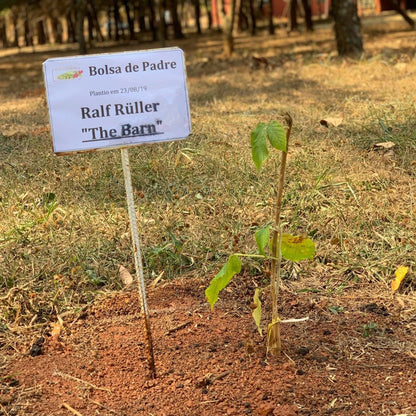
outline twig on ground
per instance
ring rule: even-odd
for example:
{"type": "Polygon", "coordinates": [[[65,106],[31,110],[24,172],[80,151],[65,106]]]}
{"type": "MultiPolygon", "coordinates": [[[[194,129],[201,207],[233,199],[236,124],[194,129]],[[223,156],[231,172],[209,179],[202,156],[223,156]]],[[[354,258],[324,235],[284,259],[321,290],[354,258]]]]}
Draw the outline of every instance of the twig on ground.
{"type": "Polygon", "coordinates": [[[220,380],[224,378],[228,375],[232,373],[231,371],[225,371],[217,375],[215,375],[210,373],[206,374],[203,378],[196,382],[195,385],[198,387],[204,387],[210,385],[212,385],[215,381],[220,380]]]}
{"type": "Polygon", "coordinates": [[[58,371],[55,371],[54,374],[55,375],[65,378],[67,378],[79,382],[95,389],[105,391],[111,393],[113,392],[110,389],[98,387],[93,384],[68,374],[62,373],[58,371]]]}
{"type": "Polygon", "coordinates": [[[209,404],[218,402],[218,400],[207,400],[209,401],[204,401],[200,402],[201,406],[203,404],[209,404]]]}
{"type": "Polygon", "coordinates": [[[215,376],[214,375],[211,379],[213,383],[215,381],[217,380],[221,380],[227,376],[228,375],[232,373],[231,371],[225,371],[221,373],[215,376]]]}
{"type": "Polygon", "coordinates": [[[116,414],[116,411],[112,409],[97,401],[90,399],[88,399],[90,402],[110,412],[116,414]]]}
{"type": "Polygon", "coordinates": [[[66,403],[64,403],[63,402],[62,407],[64,407],[72,413],[77,416],[84,416],[81,413],[76,410],[66,403]]]}
{"type": "Polygon", "coordinates": [[[0,404],[0,410],[5,413],[3,414],[6,416],[10,416],[10,415],[1,403],[0,404]]]}
{"type": "Polygon", "coordinates": [[[296,364],[294,360],[285,352],[283,352],[286,357],[295,365],[296,364]]]}
{"type": "Polygon", "coordinates": [[[181,324],[177,326],[166,331],[166,334],[169,335],[172,333],[184,328],[192,323],[191,321],[187,321],[187,322],[181,324]]]}

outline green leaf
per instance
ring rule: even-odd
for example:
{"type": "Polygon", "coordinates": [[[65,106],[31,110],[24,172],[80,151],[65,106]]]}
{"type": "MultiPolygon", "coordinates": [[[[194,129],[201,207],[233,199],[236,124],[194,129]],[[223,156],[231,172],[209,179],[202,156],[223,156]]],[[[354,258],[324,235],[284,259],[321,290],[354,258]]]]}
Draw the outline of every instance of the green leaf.
{"type": "Polygon", "coordinates": [[[235,255],[231,255],[228,260],[215,277],[211,281],[209,287],[205,290],[205,294],[208,301],[212,309],[217,301],[219,292],[227,286],[233,276],[241,271],[241,261],[239,257],[235,255]]]}
{"type": "Polygon", "coordinates": [[[330,306],[328,306],[328,310],[334,314],[338,314],[343,312],[344,310],[344,308],[340,306],[334,305],[330,306]]]}
{"type": "Polygon", "coordinates": [[[301,236],[293,236],[289,234],[283,234],[282,239],[281,252],[283,257],[288,260],[294,261],[298,261],[306,259],[313,259],[315,252],[315,247],[314,243],[311,239],[301,236]]]}
{"type": "Polygon", "coordinates": [[[255,129],[251,133],[251,138],[252,158],[259,172],[264,161],[268,156],[267,141],[266,143],[267,133],[267,125],[264,123],[259,123],[255,129]]]}
{"type": "Polygon", "coordinates": [[[259,254],[261,255],[265,255],[265,251],[264,250],[267,245],[268,245],[270,238],[270,226],[260,229],[258,229],[255,233],[255,238],[257,245],[259,254]]]}
{"type": "Polygon", "coordinates": [[[261,316],[262,312],[262,308],[261,304],[260,297],[259,298],[261,291],[259,288],[256,288],[255,293],[253,299],[253,306],[252,315],[258,330],[260,336],[264,336],[262,334],[262,330],[260,326],[261,316]]]}
{"type": "Polygon", "coordinates": [[[267,132],[268,138],[272,147],[283,152],[286,152],[287,148],[286,133],[284,127],[279,123],[275,121],[271,121],[267,127],[267,132]]]}

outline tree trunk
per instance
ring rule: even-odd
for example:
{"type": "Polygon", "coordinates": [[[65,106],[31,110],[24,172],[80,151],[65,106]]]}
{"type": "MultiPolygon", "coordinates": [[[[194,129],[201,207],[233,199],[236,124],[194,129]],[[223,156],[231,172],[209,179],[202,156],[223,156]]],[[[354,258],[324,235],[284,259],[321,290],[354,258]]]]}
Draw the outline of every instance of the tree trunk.
{"type": "Polygon", "coordinates": [[[297,0],[290,0],[289,9],[289,32],[296,30],[298,26],[297,19],[297,0]]]}
{"type": "Polygon", "coordinates": [[[39,45],[43,45],[47,43],[49,43],[49,41],[45,28],[43,20],[38,20],[37,25],[36,23],[37,40],[39,45]]]}
{"type": "Polygon", "coordinates": [[[100,42],[104,41],[104,37],[101,31],[100,23],[99,22],[96,8],[94,2],[94,0],[89,0],[88,4],[89,6],[89,10],[91,15],[94,28],[95,28],[96,36],[99,42],[100,42]]]}
{"type": "Polygon", "coordinates": [[[211,30],[212,28],[213,19],[212,15],[212,11],[211,4],[210,0],[204,0],[204,4],[207,12],[208,24],[208,29],[211,30]]]}
{"type": "Polygon", "coordinates": [[[165,45],[165,42],[167,38],[167,31],[165,17],[165,8],[163,2],[163,0],[158,0],[158,17],[159,15],[158,29],[159,39],[161,42],[162,47],[166,46],[165,45]]]}
{"type": "Polygon", "coordinates": [[[54,42],[60,44],[63,42],[62,35],[62,26],[60,21],[58,17],[53,16],[52,18],[51,16],[51,25],[54,42]]]}
{"type": "Polygon", "coordinates": [[[249,8],[251,25],[251,35],[253,35],[253,37],[256,33],[256,18],[254,4],[254,0],[248,0],[249,4],[249,8]]]}
{"type": "Polygon", "coordinates": [[[94,36],[94,24],[92,15],[90,10],[86,10],[87,25],[88,33],[88,43],[89,47],[92,47],[93,46],[94,36]]]}
{"type": "Polygon", "coordinates": [[[169,7],[174,33],[174,39],[182,39],[184,36],[182,30],[181,22],[179,17],[177,0],[169,0],[168,5],[169,3],[169,7]]]}
{"type": "Polygon", "coordinates": [[[305,15],[305,22],[306,30],[310,32],[313,31],[313,27],[312,14],[310,0],[302,0],[302,3],[305,15]]]}
{"type": "Polygon", "coordinates": [[[246,0],[237,0],[238,16],[237,30],[240,32],[248,29],[249,25],[247,16],[245,12],[245,6],[244,1],[246,0]]]}
{"type": "MultiPolygon", "coordinates": [[[[180,21],[183,26],[184,24],[185,28],[189,28],[189,23],[188,19],[189,15],[188,8],[189,8],[187,3],[185,6],[185,0],[178,0],[179,2],[178,7],[179,13],[178,11],[180,21]]],[[[195,10],[195,6],[194,1],[196,0],[191,0],[190,2],[191,6],[193,5],[195,10]]]]}
{"type": "MultiPolygon", "coordinates": [[[[219,31],[221,30],[221,26],[220,13],[218,5],[218,0],[211,0],[213,1],[215,6],[214,8],[216,25],[216,29],[219,31]]],[[[223,16],[223,1],[221,1],[221,16],[223,16]]]]}
{"type": "Polygon", "coordinates": [[[200,0],[192,0],[194,1],[195,17],[197,33],[200,34],[202,33],[200,18],[201,17],[200,0]]]}
{"type": "Polygon", "coordinates": [[[270,35],[274,35],[275,31],[274,22],[273,23],[274,15],[274,11],[273,0],[269,0],[269,7],[268,26],[268,32],[270,35]]]}
{"type": "Polygon", "coordinates": [[[86,13],[86,5],[85,0],[76,0],[76,30],[78,45],[79,54],[83,55],[87,53],[86,41],[84,31],[84,20],[86,13]]]}
{"type": "Polygon", "coordinates": [[[18,11],[16,6],[12,6],[12,18],[13,32],[14,38],[12,44],[13,47],[19,47],[19,42],[18,23],[18,11]]]}
{"type": "Polygon", "coordinates": [[[357,5],[355,0],[333,0],[331,6],[331,13],[334,20],[334,28],[336,39],[338,54],[341,56],[350,56],[357,57],[361,55],[363,51],[363,45],[362,41],[360,20],[357,11],[357,5]]]}
{"type": "Polygon", "coordinates": [[[115,41],[117,41],[117,43],[120,39],[120,25],[121,21],[120,20],[120,16],[118,2],[117,0],[113,0],[113,9],[114,21],[115,41]]]}
{"type": "MultiPolygon", "coordinates": [[[[149,20],[150,24],[150,28],[152,32],[153,41],[156,41],[158,38],[158,29],[156,23],[156,13],[153,2],[152,0],[148,0],[148,3],[150,15],[149,20]]],[[[160,1],[162,0],[158,0],[160,1]]]]}
{"type": "Polygon", "coordinates": [[[224,52],[227,57],[231,56],[234,50],[234,38],[233,33],[235,18],[236,5],[237,1],[235,0],[231,0],[228,12],[225,11],[224,4],[222,8],[224,27],[223,36],[224,52]]]}
{"type": "Polygon", "coordinates": [[[129,35],[131,40],[134,40],[135,38],[134,20],[132,18],[130,12],[130,8],[128,0],[123,0],[123,3],[125,10],[127,18],[129,30],[129,35]]]}
{"type": "Polygon", "coordinates": [[[73,20],[72,15],[72,11],[70,10],[66,13],[67,29],[67,42],[71,43],[76,41],[76,34],[73,20]]]}
{"type": "Polygon", "coordinates": [[[146,5],[144,0],[139,0],[136,4],[135,11],[136,17],[137,15],[136,20],[138,21],[139,29],[140,32],[146,32],[147,29],[146,24],[145,16],[146,12],[146,5]]]}
{"type": "Polygon", "coordinates": [[[108,40],[112,40],[113,36],[113,27],[112,12],[112,8],[110,5],[107,9],[107,27],[106,25],[107,33],[107,38],[108,40]]]}
{"type": "Polygon", "coordinates": [[[29,7],[26,7],[25,11],[25,15],[23,27],[24,27],[24,32],[25,46],[33,46],[34,42],[33,41],[33,36],[31,28],[29,21],[31,20],[29,14],[29,7]]]}
{"type": "Polygon", "coordinates": [[[400,2],[397,0],[388,0],[388,2],[393,9],[402,16],[407,23],[413,28],[415,28],[415,21],[407,14],[405,10],[400,7],[400,2]]]}
{"type": "Polygon", "coordinates": [[[0,15],[0,39],[2,43],[2,47],[5,48],[6,48],[9,46],[6,29],[5,17],[0,15]]]}

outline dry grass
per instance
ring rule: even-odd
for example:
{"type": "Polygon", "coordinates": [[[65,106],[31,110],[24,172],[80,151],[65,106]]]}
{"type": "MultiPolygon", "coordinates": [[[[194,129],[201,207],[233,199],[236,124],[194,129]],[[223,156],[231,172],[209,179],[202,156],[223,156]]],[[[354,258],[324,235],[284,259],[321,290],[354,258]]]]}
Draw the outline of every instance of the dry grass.
{"type": "MultiPolygon", "coordinates": [[[[264,172],[258,177],[250,157],[249,134],[258,122],[281,118],[287,110],[295,119],[284,207],[284,219],[290,232],[310,234],[318,244],[315,261],[294,270],[300,274],[299,287],[323,287],[330,292],[355,285],[379,282],[388,294],[388,283],[398,265],[415,266],[416,116],[414,97],[416,62],[413,50],[416,34],[399,23],[392,32],[383,33],[365,28],[366,57],[359,61],[338,60],[333,53],[334,43],[330,28],[320,28],[313,35],[297,34],[288,37],[282,32],[272,39],[266,35],[238,36],[236,56],[227,60],[220,56],[220,37],[211,36],[179,44],[186,52],[193,130],[191,137],[185,141],[135,148],[130,152],[141,235],[148,279],[164,273],[163,278],[191,275],[213,275],[230,251],[254,251],[253,230],[271,220],[274,185],[274,160],[269,161],[264,172]],[[267,57],[269,68],[251,68],[251,54],[267,57]],[[392,141],[397,144],[392,152],[374,149],[374,143],[392,141]],[[331,117],[343,120],[338,127],[323,127],[319,121],[331,117]]],[[[0,300],[0,345],[11,347],[19,343],[19,338],[44,327],[58,315],[78,310],[93,300],[97,292],[119,289],[118,265],[133,266],[120,156],[118,151],[58,157],[52,153],[40,62],[63,52],[40,52],[0,57],[0,98],[3,104],[0,125],[0,300]]],[[[401,288],[403,296],[414,291],[414,271],[401,288]]],[[[259,274],[259,265],[252,263],[250,272],[259,274]]]]}

